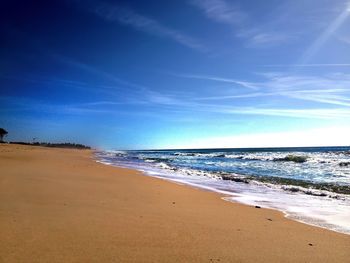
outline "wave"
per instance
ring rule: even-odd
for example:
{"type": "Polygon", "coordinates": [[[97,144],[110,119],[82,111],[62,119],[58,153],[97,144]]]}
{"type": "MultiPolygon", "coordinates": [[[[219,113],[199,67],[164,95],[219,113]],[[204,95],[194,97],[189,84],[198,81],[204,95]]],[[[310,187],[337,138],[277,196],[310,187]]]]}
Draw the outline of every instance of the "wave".
{"type": "Polygon", "coordinates": [[[281,189],[285,191],[296,192],[302,192],[306,194],[324,196],[330,196],[330,193],[321,193],[316,191],[325,191],[337,194],[345,194],[350,195],[350,187],[348,182],[350,177],[350,151],[344,151],[340,152],[335,155],[334,152],[310,153],[267,152],[248,152],[226,153],[222,151],[210,152],[156,151],[129,152],[121,151],[107,151],[103,153],[108,162],[112,162],[111,158],[118,158],[125,159],[130,161],[135,160],[144,162],[155,167],[171,171],[176,171],[185,175],[194,176],[207,176],[205,177],[247,184],[257,182],[282,186],[281,189]],[[326,180],[322,176],[325,169],[332,173],[333,177],[326,180]],[[309,173],[313,176],[306,176],[299,174],[298,178],[294,179],[295,173],[309,173]],[[277,169],[277,174],[271,173],[277,169]],[[256,161],[251,165],[249,161],[256,161]],[[230,162],[231,159],[238,162],[230,162]],[[258,168],[259,172],[255,172],[258,168]]]}
{"type": "Polygon", "coordinates": [[[269,177],[268,176],[262,177],[255,177],[249,176],[245,179],[266,184],[279,186],[283,190],[291,192],[301,192],[308,195],[322,196],[326,197],[335,198],[341,198],[338,194],[343,195],[350,195],[350,187],[346,185],[335,184],[331,183],[322,183],[314,182],[303,180],[289,179],[291,178],[269,177]]]}
{"type": "Polygon", "coordinates": [[[219,172],[205,171],[196,169],[186,168],[180,168],[176,167],[164,162],[157,163],[157,167],[164,169],[178,172],[186,175],[193,176],[205,176],[205,177],[218,179],[240,183],[250,184],[251,183],[257,183],[264,184],[270,186],[272,185],[279,186],[281,190],[292,192],[301,192],[308,195],[320,196],[321,197],[340,198],[338,194],[346,195],[350,195],[350,186],[333,183],[322,183],[303,180],[297,179],[285,178],[269,176],[258,176],[246,175],[234,173],[219,172]]]}
{"type": "Polygon", "coordinates": [[[309,153],[297,152],[293,153],[279,152],[240,152],[236,153],[216,152],[203,153],[201,152],[176,152],[172,153],[173,156],[181,158],[181,157],[188,158],[222,158],[239,160],[256,161],[267,161],[282,162],[303,163],[308,162],[308,163],[331,164],[337,164],[344,167],[350,166],[350,151],[342,151],[338,152],[325,152],[314,154],[316,153],[309,153]]]}
{"type": "Polygon", "coordinates": [[[243,155],[235,154],[226,154],[224,158],[228,158],[238,160],[254,161],[258,161],[271,162],[269,161],[278,162],[304,163],[327,164],[335,165],[334,164],[344,167],[350,167],[350,157],[343,154],[339,154],[335,156],[333,155],[318,155],[292,154],[273,154],[269,155],[255,154],[241,154],[243,155]]]}
{"type": "Polygon", "coordinates": [[[95,154],[99,156],[112,157],[121,157],[128,156],[128,152],[124,151],[114,150],[110,150],[106,151],[96,152],[95,154]]]}
{"type": "Polygon", "coordinates": [[[155,163],[156,162],[169,162],[172,160],[168,158],[156,157],[139,157],[137,158],[146,162],[151,162],[155,163]]]}
{"type": "Polygon", "coordinates": [[[184,152],[176,152],[172,155],[178,156],[193,157],[197,157],[214,158],[222,158],[227,156],[223,153],[202,153],[184,152]]]}
{"type": "Polygon", "coordinates": [[[106,164],[139,170],[149,175],[225,194],[227,200],[281,210],[294,219],[307,223],[350,234],[350,227],[348,219],[350,215],[349,207],[350,203],[350,188],[349,179],[337,176],[344,176],[350,178],[350,167],[339,165],[340,161],[345,162],[350,160],[343,153],[338,155],[338,160],[333,153],[311,154],[303,154],[309,156],[305,163],[295,163],[291,161],[271,161],[275,158],[284,158],[290,154],[286,152],[282,153],[237,153],[211,152],[207,153],[191,152],[182,153],[171,151],[167,152],[129,152],[126,156],[122,153],[97,153],[98,160],[106,164]],[[314,167],[319,167],[320,174],[305,178],[316,178],[320,176],[320,182],[311,180],[303,180],[298,177],[298,172],[305,172],[311,174],[318,171],[314,167]],[[330,183],[324,181],[325,167],[330,167],[329,171],[335,179],[330,183]],[[283,173],[276,173],[276,176],[265,176],[272,173],[274,169],[278,169],[283,173]],[[251,175],[255,169],[264,170],[260,175],[251,175]],[[232,166],[236,168],[244,167],[248,169],[235,169],[239,172],[232,172],[232,166]],[[259,161],[253,162],[248,158],[259,158],[259,161]],[[231,162],[229,158],[238,160],[231,162]],[[280,176],[288,176],[292,178],[278,177],[280,176]],[[260,159],[268,159],[262,162],[260,159]]]}

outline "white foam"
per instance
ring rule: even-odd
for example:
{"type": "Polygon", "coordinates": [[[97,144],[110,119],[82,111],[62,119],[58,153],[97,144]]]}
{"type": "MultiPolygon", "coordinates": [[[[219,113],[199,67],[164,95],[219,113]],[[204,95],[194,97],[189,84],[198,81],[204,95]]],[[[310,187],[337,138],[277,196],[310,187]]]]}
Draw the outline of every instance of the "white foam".
{"type": "Polygon", "coordinates": [[[342,197],[337,199],[333,198],[318,196],[307,195],[301,192],[292,192],[284,191],[281,186],[265,184],[257,182],[248,184],[235,182],[226,180],[222,180],[210,173],[190,169],[182,168],[175,170],[169,170],[169,165],[160,163],[160,167],[150,166],[152,163],[137,163],[120,160],[107,161],[102,159],[100,162],[105,164],[118,166],[128,168],[137,169],[147,175],[203,189],[220,193],[227,196],[223,200],[234,202],[238,202],[249,205],[258,205],[262,207],[274,209],[284,212],[286,216],[295,220],[312,225],[325,228],[343,233],[350,234],[350,197],[346,195],[336,195],[342,197]]]}

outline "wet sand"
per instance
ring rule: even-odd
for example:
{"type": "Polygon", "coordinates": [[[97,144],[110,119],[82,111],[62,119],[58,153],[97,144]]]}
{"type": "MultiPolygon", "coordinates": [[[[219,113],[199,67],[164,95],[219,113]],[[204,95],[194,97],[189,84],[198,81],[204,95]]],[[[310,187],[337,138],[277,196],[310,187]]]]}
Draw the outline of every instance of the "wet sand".
{"type": "Polygon", "coordinates": [[[282,213],[272,210],[231,203],[221,200],[221,195],[145,176],[136,171],[108,166],[94,162],[91,150],[72,150],[0,144],[0,262],[350,262],[350,236],[307,225],[284,218],[282,213]]]}

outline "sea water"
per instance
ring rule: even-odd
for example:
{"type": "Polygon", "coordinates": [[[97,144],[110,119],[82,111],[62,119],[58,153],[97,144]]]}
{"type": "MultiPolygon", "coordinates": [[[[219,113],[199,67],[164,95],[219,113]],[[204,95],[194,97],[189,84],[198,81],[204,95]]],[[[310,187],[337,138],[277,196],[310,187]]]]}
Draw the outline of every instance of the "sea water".
{"type": "Polygon", "coordinates": [[[307,148],[269,148],[247,149],[211,149],[124,151],[102,151],[96,152],[97,160],[106,164],[135,169],[143,172],[147,175],[174,181],[192,186],[222,193],[225,200],[275,209],[282,211],[289,217],[302,222],[344,233],[350,234],[350,147],[309,147],[307,148]]]}

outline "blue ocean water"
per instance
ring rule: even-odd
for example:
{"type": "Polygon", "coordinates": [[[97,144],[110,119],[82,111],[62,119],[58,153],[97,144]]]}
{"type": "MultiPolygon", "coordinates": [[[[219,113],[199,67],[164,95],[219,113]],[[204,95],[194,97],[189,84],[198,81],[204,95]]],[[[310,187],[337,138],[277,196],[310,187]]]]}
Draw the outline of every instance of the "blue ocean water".
{"type": "Polygon", "coordinates": [[[136,169],[144,172],[145,174],[223,193],[226,195],[225,200],[236,201],[252,205],[258,205],[283,211],[289,216],[297,220],[346,233],[350,233],[350,147],[308,147],[304,148],[211,149],[170,150],[120,151],[101,151],[96,153],[98,160],[107,164],[136,169]]]}

